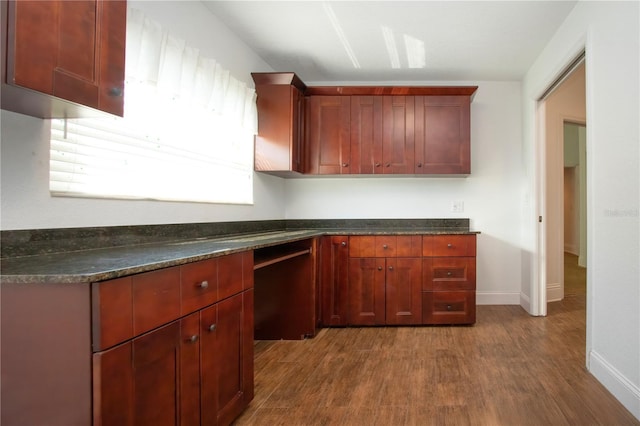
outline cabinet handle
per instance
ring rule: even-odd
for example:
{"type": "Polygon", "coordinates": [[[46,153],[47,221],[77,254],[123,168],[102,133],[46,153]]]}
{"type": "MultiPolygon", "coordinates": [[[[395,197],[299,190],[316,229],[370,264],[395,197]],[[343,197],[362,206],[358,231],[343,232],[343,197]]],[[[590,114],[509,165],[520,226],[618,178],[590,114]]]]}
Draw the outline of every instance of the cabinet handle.
{"type": "Polygon", "coordinates": [[[387,249],[388,247],[387,243],[386,245],[385,243],[383,246],[383,249],[387,249]]]}
{"type": "Polygon", "coordinates": [[[452,276],[452,272],[450,271],[448,271],[447,274],[447,276],[450,276],[448,277],[452,276]]]}
{"type": "Polygon", "coordinates": [[[452,310],[452,306],[451,305],[447,305],[447,311],[451,311],[452,310]]]}
{"type": "Polygon", "coordinates": [[[197,342],[198,338],[198,335],[192,335],[188,340],[188,342],[193,343],[197,342]]]}
{"type": "Polygon", "coordinates": [[[346,247],[347,243],[344,241],[340,243],[342,244],[341,245],[344,247],[346,247]]]}
{"type": "Polygon", "coordinates": [[[419,168],[423,167],[422,166],[422,163],[418,163],[417,166],[419,168]]]}
{"type": "Polygon", "coordinates": [[[389,270],[392,271],[393,270],[393,266],[389,266],[389,270]]]}
{"type": "Polygon", "coordinates": [[[204,289],[208,288],[209,284],[208,281],[204,280],[196,285],[198,287],[202,289],[204,289]]]}
{"type": "Polygon", "coordinates": [[[348,167],[350,165],[347,163],[342,163],[343,168],[344,167],[348,167]]]}
{"type": "Polygon", "coordinates": [[[450,243],[448,244],[447,245],[448,248],[452,248],[454,246],[450,243]]]}
{"type": "Polygon", "coordinates": [[[112,87],[108,89],[108,95],[112,97],[121,97],[123,94],[123,89],[120,87],[112,87]]]}
{"type": "Polygon", "coordinates": [[[215,331],[216,327],[216,324],[211,324],[208,328],[209,331],[211,332],[215,331]]]}
{"type": "Polygon", "coordinates": [[[379,271],[383,270],[382,269],[381,265],[380,267],[379,265],[377,269],[379,270],[377,271],[379,271]]]}
{"type": "Polygon", "coordinates": [[[381,163],[377,162],[375,163],[375,167],[380,167],[381,165],[381,163]]]}
{"type": "Polygon", "coordinates": [[[386,167],[390,167],[390,165],[392,164],[388,163],[387,162],[386,167]]]}

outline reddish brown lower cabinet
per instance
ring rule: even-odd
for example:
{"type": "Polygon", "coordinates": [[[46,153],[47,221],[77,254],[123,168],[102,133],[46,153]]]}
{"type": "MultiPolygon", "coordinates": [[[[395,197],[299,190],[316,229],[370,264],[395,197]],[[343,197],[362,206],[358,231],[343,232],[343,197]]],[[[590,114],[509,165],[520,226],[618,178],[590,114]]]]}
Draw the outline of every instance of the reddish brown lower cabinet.
{"type": "Polygon", "coordinates": [[[2,387],[1,424],[14,425],[50,424],[55,425],[152,426],[228,425],[246,408],[253,397],[253,328],[254,318],[253,251],[246,251],[225,256],[91,284],[73,283],[3,284],[1,301],[2,387]]]}
{"type": "Polygon", "coordinates": [[[321,239],[320,248],[320,300],[321,298],[320,310],[321,324],[328,326],[346,326],[348,323],[348,288],[349,278],[348,274],[349,256],[349,240],[347,236],[328,236],[321,239]]]}
{"type": "Polygon", "coordinates": [[[439,234],[435,235],[366,235],[346,237],[323,237],[321,264],[322,326],[344,326],[456,324],[475,324],[476,254],[476,234],[439,234]]]}
{"type": "Polygon", "coordinates": [[[422,240],[420,236],[402,236],[386,235],[384,236],[355,236],[350,238],[348,298],[349,314],[348,321],[350,325],[402,325],[420,324],[422,320],[422,266],[420,257],[422,240]]]}

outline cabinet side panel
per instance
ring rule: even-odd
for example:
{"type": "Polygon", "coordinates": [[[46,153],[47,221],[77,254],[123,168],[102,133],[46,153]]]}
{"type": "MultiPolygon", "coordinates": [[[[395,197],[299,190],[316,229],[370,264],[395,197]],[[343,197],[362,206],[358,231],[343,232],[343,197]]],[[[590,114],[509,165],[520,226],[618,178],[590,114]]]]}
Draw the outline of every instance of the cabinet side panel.
{"type": "Polygon", "coordinates": [[[1,283],[1,324],[0,328],[2,353],[0,368],[2,388],[1,399],[1,424],[6,425],[32,425],[43,424],[86,425],[91,423],[92,416],[91,411],[91,337],[90,284],[11,284],[1,283]],[[38,401],[38,409],[34,409],[34,401],[38,401]]]}

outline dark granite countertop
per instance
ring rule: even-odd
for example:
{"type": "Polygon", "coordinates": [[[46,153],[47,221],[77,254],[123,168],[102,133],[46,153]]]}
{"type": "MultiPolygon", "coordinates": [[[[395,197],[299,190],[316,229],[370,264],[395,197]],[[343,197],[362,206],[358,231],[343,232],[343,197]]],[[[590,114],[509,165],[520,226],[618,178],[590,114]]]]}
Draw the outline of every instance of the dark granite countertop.
{"type": "MultiPolygon", "coordinates": [[[[90,283],[192,262],[247,250],[262,248],[324,235],[377,235],[462,234],[479,233],[468,230],[468,226],[434,226],[434,222],[424,226],[415,222],[373,223],[369,221],[365,227],[358,223],[322,223],[319,227],[300,229],[296,226],[279,229],[258,229],[254,232],[216,234],[202,237],[193,235],[172,239],[166,235],[153,241],[140,244],[127,244],[101,248],[93,248],[52,252],[45,251],[34,254],[7,256],[0,260],[0,277],[3,283],[90,283]]],[[[6,233],[2,238],[10,236],[6,233]]],[[[304,225],[300,223],[289,225],[304,225]]]]}

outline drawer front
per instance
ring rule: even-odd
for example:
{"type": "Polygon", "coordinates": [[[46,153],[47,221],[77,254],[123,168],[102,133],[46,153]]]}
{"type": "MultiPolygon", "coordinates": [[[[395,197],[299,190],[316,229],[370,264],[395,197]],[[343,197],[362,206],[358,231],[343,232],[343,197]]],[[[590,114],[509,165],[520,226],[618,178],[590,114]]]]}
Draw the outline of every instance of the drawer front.
{"type": "Polygon", "coordinates": [[[249,288],[253,288],[253,251],[247,251],[228,255],[217,258],[218,264],[218,292],[219,300],[222,300],[249,288]]]}
{"type": "Polygon", "coordinates": [[[476,320],[476,310],[475,291],[427,291],[423,293],[423,322],[426,324],[474,324],[476,320]]]}
{"type": "Polygon", "coordinates": [[[180,267],[174,267],[132,276],[133,284],[133,315],[134,335],[137,335],[172,321],[180,317],[180,267]]]}
{"type": "Polygon", "coordinates": [[[183,315],[193,312],[218,301],[218,264],[216,259],[210,259],[204,261],[196,262],[181,266],[181,311],[183,315]]]}
{"type": "Polygon", "coordinates": [[[391,235],[381,235],[377,236],[354,236],[350,237],[349,246],[349,257],[377,257],[381,258],[394,257],[420,257],[422,254],[422,236],[418,235],[403,235],[399,236],[391,235]]]}
{"type": "Polygon", "coordinates": [[[406,235],[404,236],[398,236],[396,242],[396,257],[422,257],[422,235],[406,235]]]}
{"type": "Polygon", "coordinates": [[[423,290],[443,290],[447,291],[458,290],[475,290],[476,286],[476,262],[474,257],[442,257],[440,258],[427,258],[423,259],[423,290]]]}
{"type": "Polygon", "coordinates": [[[349,257],[376,257],[376,236],[353,236],[349,238],[349,257]]]}
{"type": "Polygon", "coordinates": [[[471,235],[439,235],[423,236],[423,256],[444,257],[458,256],[475,257],[476,255],[476,238],[475,233],[471,235]]]}
{"type": "Polygon", "coordinates": [[[107,281],[92,283],[92,346],[94,352],[103,350],[133,337],[132,300],[132,277],[126,277],[107,281]]]}

